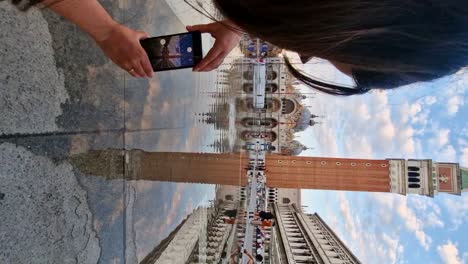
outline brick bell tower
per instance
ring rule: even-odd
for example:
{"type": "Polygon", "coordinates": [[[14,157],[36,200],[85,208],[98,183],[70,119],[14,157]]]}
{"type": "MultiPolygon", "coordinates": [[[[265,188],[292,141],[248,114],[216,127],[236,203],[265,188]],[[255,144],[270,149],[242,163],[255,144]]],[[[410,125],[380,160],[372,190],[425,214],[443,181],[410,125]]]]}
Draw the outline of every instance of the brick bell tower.
{"type": "Polygon", "coordinates": [[[332,190],[362,191],[379,192],[390,192],[389,161],[385,160],[352,159],[336,158],[307,157],[268,155],[266,159],[267,186],[282,188],[319,189],[332,190]]]}
{"type": "MultiPolygon", "coordinates": [[[[288,156],[270,154],[266,156],[266,165],[267,187],[273,188],[312,189],[381,192],[390,192],[404,195],[409,194],[417,194],[429,196],[433,196],[440,192],[460,195],[461,191],[468,190],[468,169],[460,167],[458,163],[439,163],[428,160],[414,160],[392,159],[381,160],[336,158],[288,156]]],[[[220,154],[147,152],[140,150],[98,150],[72,156],[70,161],[86,174],[103,176],[107,178],[124,178],[130,180],[143,180],[200,183],[241,186],[247,185],[245,174],[248,163],[247,153],[234,153],[220,154]],[[125,169],[122,167],[125,159],[125,169]]]]}
{"type": "Polygon", "coordinates": [[[335,190],[381,192],[390,192],[404,195],[409,194],[418,194],[432,197],[440,192],[460,195],[462,191],[468,190],[468,170],[460,167],[458,163],[441,163],[430,160],[413,160],[393,159],[379,160],[309,157],[303,157],[268,155],[266,159],[267,175],[267,186],[286,188],[316,189],[335,190]]]}

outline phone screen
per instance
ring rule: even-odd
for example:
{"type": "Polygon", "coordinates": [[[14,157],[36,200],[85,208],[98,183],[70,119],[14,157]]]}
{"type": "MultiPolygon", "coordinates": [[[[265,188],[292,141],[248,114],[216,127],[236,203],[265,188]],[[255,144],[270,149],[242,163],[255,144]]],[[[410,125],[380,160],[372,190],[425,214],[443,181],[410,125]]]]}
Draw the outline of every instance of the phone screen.
{"type": "Polygon", "coordinates": [[[193,67],[202,59],[201,38],[201,32],[190,32],[180,34],[170,35],[145,39],[140,41],[143,47],[147,53],[154,71],[161,71],[193,67]]]}

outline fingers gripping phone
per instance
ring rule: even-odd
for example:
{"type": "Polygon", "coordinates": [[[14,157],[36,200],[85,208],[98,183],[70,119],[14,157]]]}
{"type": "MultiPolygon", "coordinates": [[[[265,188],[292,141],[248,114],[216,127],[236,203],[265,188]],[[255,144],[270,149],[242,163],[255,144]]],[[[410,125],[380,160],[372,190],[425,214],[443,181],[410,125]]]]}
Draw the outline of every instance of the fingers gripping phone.
{"type": "Polygon", "coordinates": [[[141,40],[140,42],[147,54],[151,63],[154,72],[195,67],[194,66],[202,59],[201,33],[197,31],[191,32],[171,35],[149,38],[141,40]]]}

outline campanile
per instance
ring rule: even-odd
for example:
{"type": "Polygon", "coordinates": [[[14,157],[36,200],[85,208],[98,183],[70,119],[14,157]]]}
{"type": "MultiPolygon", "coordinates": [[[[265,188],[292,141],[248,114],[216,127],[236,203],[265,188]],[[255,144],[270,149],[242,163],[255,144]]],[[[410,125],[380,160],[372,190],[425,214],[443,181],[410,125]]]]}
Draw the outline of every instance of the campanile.
{"type": "MultiPolygon", "coordinates": [[[[401,194],[417,194],[429,196],[433,196],[440,192],[460,195],[461,191],[468,188],[468,171],[455,163],[439,163],[428,160],[385,159],[379,160],[317,157],[303,157],[266,154],[266,165],[267,187],[273,188],[315,189],[378,192],[389,192],[401,194]]],[[[143,180],[200,183],[241,186],[247,185],[245,173],[248,166],[247,153],[208,154],[204,153],[148,152],[140,150],[99,150],[76,155],[71,158],[72,162],[87,174],[103,176],[107,178],[124,178],[128,180],[143,180]]]]}

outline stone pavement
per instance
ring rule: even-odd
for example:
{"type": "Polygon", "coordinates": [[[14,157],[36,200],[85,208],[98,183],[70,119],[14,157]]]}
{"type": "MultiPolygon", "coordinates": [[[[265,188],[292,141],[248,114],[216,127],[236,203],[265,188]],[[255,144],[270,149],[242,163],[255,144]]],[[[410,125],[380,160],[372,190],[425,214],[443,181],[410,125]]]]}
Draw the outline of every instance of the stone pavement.
{"type": "MultiPolygon", "coordinates": [[[[72,155],[100,149],[143,149],[149,151],[201,151],[211,142],[204,137],[209,131],[199,126],[194,114],[208,108],[200,91],[214,88],[215,74],[194,74],[188,69],[157,74],[152,80],[131,78],[107,59],[88,36],[74,26],[47,10],[32,9],[26,13],[19,12],[6,1],[0,1],[0,224],[0,263],[137,263],[174,229],[193,209],[214,197],[214,186],[124,180],[126,177],[110,180],[94,175],[87,175],[75,167],[68,158],[72,155]]],[[[171,6],[163,0],[140,1],[126,0],[114,1],[106,0],[101,2],[115,19],[133,28],[145,30],[152,36],[184,32],[185,26],[173,10],[178,10],[176,1],[171,1],[171,6]]],[[[201,22],[197,16],[191,16],[185,23],[201,22]]]]}

